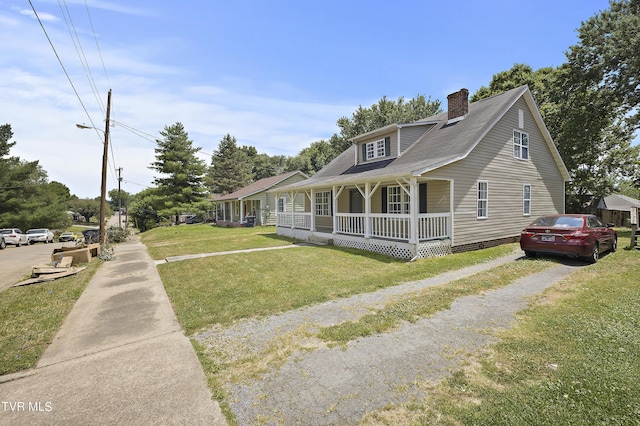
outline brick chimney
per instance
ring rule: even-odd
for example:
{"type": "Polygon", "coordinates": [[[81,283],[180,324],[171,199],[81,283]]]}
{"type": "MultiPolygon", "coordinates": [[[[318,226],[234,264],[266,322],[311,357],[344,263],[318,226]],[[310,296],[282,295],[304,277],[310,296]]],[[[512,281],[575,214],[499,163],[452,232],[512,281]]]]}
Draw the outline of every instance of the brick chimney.
{"type": "Polygon", "coordinates": [[[451,94],[447,96],[448,104],[448,120],[460,119],[468,114],[468,89],[464,88],[459,91],[451,94]]]}

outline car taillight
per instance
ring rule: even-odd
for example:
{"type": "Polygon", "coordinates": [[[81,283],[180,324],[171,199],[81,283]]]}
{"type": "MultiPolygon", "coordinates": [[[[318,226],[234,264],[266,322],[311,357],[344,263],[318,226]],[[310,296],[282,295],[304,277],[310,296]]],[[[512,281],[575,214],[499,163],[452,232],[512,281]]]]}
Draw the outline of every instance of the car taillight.
{"type": "Polygon", "coordinates": [[[573,232],[575,233],[563,235],[565,238],[571,240],[582,240],[586,239],[589,235],[588,233],[580,232],[573,232]]]}
{"type": "Polygon", "coordinates": [[[521,233],[521,236],[526,237],[533,237],[531,236],[536,235],[532,232],[528,232],[530,231],[523,230],[521,233]]]}

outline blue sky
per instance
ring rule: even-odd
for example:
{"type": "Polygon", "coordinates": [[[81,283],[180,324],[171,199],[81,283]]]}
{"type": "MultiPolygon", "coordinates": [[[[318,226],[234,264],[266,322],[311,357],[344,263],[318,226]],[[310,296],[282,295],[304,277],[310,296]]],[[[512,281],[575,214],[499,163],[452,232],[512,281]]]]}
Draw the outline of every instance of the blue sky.
{"type": "Polygon", "coordinates": [[[226,133],[236,137],[239,145],[255,146],[259,153],[293,156],[313,142],[337,133],[336,119],[351,115],[359,105],[368,107],[382,98],[412,97],[421,94],[446,104],[446,95],[466,86],[472,93],[490,82],[493,74],[509,69],[516,63],[526,63],[535,69],[563,64],[567,48],[577,42],[576,30],[582,22],[608,6],[608,0],[466,1],[308,1],[128,0],[31,0],[79,96],[74,91],[27,0],[0,0],[0,124],[11,123],[17,144],[11,152],[25,160],[39,160],[51,180],[62,182],[79,197],[97,197],[100,192],[102,149],[100,132],[76,129],[76,122],[104,129],[107,92],[112,89],[110,170],[108,174],[108,189],[117,188],[117,168],[122,167],[123,189],[134,194],[151,185],[155,172],[147,168],[154,159],[154,139],[165,126],[181,121],[195,146],[203,148],[201,158],[206,161],[226,133]],[[85,57],[89,74],[78,57],[85,57]],[[75,47],[70,32],[78,37],[75,47]]]}

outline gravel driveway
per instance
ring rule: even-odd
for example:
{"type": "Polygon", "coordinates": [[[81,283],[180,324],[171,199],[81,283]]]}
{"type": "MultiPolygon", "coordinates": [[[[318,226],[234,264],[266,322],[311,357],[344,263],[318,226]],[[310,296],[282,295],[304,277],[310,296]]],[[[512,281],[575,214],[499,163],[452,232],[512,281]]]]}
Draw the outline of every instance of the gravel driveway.
{"type": "Polygon", "coordinates": [[[278,365],[270,364],[267,372],[256,378],[246,378],[238,382],[229,380],[225,385],[229,403],[240,424],[291,424],[320,425],[355,424],[368,412],[379,409],[390,403],[402,403],[423,395],[416,383],[426,380],[436,382],[446,377],[466,359],[468,353],[473,353],[495,341],[491,332],[511,325],[516,312],[526,306],[527,298],[538,294],[575,270],[577,265],[561,264],[518,280],[511,285],[480,295],[461,297],[449,309],[415,323],[407,323],[391,332],[351,341],[346,347],[329,347],[307,335],[318,328],[356,319],[376,308],[381,308],[393,297],[417,291],[430,286],[440,285],[520,258],[522,254],[518,252],[512,255],[430,278],[348,298],[336,300],[262,319],[241,321],[231,327],[212,329],[194,336],[215,359],[232,361],[253,355],[260,357],[263,351],[280,339],[294,340],[301,349],[278,365]]]}

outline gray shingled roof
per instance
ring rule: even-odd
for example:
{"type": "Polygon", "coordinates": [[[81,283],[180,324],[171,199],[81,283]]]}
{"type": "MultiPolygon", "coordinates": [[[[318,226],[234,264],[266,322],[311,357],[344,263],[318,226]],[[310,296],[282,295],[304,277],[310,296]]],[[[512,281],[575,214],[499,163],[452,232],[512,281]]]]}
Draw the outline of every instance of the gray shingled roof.
{"type": "Polygon", "coordinates": [[[527,86],[521,86],[498,95],[469,104],[468,115],[462,120],[447,126],[447,111],[415,122],[435,122],[434,127],[428,131],[401,155],[384,167],[351,174],[342,174],[347,170],[354,166],[357,146],[353,145],[308,180],[283,187],[287,190],[291,190],[338,184],[351,184],[412,175],[416,176],[465,158],[514,103],[523,96],[529,105],[565,179],[569,180],[569,174],[544,124],[529,90],[527,86]]]}
{"type": "Polygon", "coordinates": [[[261,179],[250,184],[232,193],[214,197],[214,201],[223,201],[240,199],[269,189],[275,185],[285,180],[294,175],[299,174],[306,177],[306,175],[299,170],[297,171],[289,172],[275,176],[261,179]]]}
{"type": "Polygon", "coordinates": [[[601,209],[623,211],[630,211],[630,207],[635,207],[640,208],[640,200],[635,199],[621,194],[613,194],[608,196],[601,199],[598,205],[598,208],[601,209]]]}

